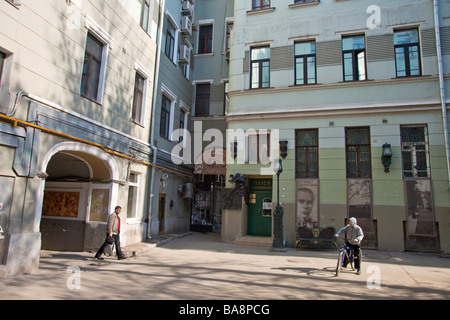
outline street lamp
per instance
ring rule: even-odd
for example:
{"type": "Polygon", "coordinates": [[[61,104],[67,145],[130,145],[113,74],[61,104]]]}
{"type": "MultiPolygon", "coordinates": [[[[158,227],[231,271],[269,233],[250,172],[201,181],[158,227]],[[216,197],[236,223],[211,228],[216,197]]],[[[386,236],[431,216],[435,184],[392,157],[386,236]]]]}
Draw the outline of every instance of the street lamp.
{"type": "Polygon", "coordinates": [[[279,176],[283,170],[282,165],[282,160],[279,158],[275,160],[274,169],[277,176],[277,205],[275,210],[273,214],[274,220],[274,237],[271,251],[286,251],[285,248],[283,238],[283,210],[280,204],[279,197],[279,176]]]}
{"type": "Polygon", "coordinates": [[[382,163],[384,167],[384,172],[390,172],[389,168],[391,164],[392,153],[391,146],[391,145],[387,143],[385,143],[382,147],[382,155],[381,157],[382,163]]]}

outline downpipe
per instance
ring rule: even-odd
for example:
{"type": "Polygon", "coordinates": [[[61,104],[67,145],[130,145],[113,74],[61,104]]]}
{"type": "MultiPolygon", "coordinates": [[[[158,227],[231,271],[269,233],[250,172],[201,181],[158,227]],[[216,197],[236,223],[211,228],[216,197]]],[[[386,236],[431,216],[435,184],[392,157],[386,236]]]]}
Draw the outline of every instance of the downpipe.
{"type": "Polygon", "coordinates": [[[447,114],[446,99],[445,86],[443,72],[443,63],[441,46],[440,35],[439,10],[438,0],[433,0],[434,8],[435,29],[436,45],[438,64],[439,79],[440,93],[440,97],[442,113],[442,117],[444,134],[444,138],[446,153],[446,158],[448,178],[448,187],[450,192],[450,153],[448,131],[448,119],[447,114]]]}

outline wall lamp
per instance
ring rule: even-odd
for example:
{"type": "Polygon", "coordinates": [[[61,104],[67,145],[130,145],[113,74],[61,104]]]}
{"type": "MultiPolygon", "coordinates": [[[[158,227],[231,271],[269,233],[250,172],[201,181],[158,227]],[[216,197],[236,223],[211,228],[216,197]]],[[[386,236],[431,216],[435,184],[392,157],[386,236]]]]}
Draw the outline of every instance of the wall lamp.
{"type": "Polygon", "coordinates": [[[281,158],[284,159],[286,158],[287,154],[287,147],[288,141],[284,140],[285,141],[279,141],[280,153],[281,158]]]}
{"type": "Polygon", "coordinates": [[[384,172],[390,172],[389,168],[391,164],[392,153],[391,146],[391,145],[387,143],[385,143],[382,147],[382,155],[381,157],[382,163],[384,167],[384,172]]]}

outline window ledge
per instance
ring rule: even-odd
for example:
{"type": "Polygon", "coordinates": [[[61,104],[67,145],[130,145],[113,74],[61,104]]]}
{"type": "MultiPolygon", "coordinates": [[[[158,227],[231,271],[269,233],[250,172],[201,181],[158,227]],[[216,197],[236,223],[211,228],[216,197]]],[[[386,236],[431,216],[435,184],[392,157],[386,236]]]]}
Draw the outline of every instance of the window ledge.
{"type": "Polygon", "coordinates": [[[210,57],[214,56],[214,55],[213,51],[212,53],[200,53],[194,54],[194,57],[210,57]]]}
{"type": "Polygon", "coordinates": [[[289,7],[290,9],[294,9],[304,7],[314,6],[319,4],[320,1],[318,0],[315,1],[306,3],[304,3],[290,4],[289,7]]]}
{"type": "Polygon", "coordinates": [[[247,15],[255,15],[259,14],[270,13],[274,11],[275,9],[275,7],[271,7],[271,8],[255,10],[247,11],[247,15]]]}

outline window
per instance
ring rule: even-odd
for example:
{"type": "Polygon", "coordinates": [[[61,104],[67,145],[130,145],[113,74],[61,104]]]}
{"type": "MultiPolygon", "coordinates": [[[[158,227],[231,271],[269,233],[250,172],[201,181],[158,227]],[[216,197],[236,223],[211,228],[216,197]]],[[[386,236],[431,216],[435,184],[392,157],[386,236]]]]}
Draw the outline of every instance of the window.
{"type": "Polygon", "coordinates": [[[147,33],[150,32],[151,22],[151,1],[149,0],[139,0],[141,3],[142,7],[141,12],[141,16],[140,25],[147,33]]]}
{"type": "Polygon", "coordinates": [[[251,76],[250,74],[251,82],[251,89],[258,88],[265,88],[269,87],[270,83],[270,47],[261,47],[259,48],[251,48],[251,62],[250,60],[251,67],[251,76]]]}
{"type": "Polygon", "coordinates": [[[133,103],[132,116],[132,120],[138,122],[138,123],[142,123],[143,108],[144,107],[143,102],[144,104],[144,86],[146,81],[145,80],[138,72],[136,72],[135,79],[134,94],[133,103]]]}
{"type": "Polygon", "coordinates": [[[294,4],[307,3],[316,2],[319,0],[294,0],[294,4]]]}
{"type": "Polygon", "coordinates": [[[175,29],[172,23],[169,21],[167,25],[166,39],[165,46],[165,53],[168,58],[173,61],[174,59],[175,38],[175,29]]]}
{"type": "Polygon", "coordinates": [[[431,177],[430,172],[428,154],[428,140],[427,125],[419,125],[405,126],[407,125],[401,127],[401,142],[403,166],[403,175],[405,178],[410,177],[416,178],[421,177],[431,177]]]}
{"type": "Polygon", "coordinates": [[[270,133],[267,132],[267,130],[260,130],[260,132],[253,134],[249,134],[247,138],[247,155],[246,159],[249,164],[268,164],[270,161],[270,133]]]}
{"type": "Polygon", "coordinates": [[[356,127],[352,128],[346,128],[346,160],[347,178],[371,178],[371,171],[370,132],[369,127],[356,127]]]}
{"type": "Polygon", "coordinates": [[[167,139],[170,139],[170,134],[171,106],[172,102],[164,95],[162,95],[161,117],[160,120],[160,136],[167,139]]]}
{"type": "Polygon", "coordinates": [[[318,129],[300,129],[295,131],[296,155],[296,178],[318,178],[318,168],[319,170],[318,161],[318,129]]]}
{"type": "Polygon", "coordinates": [[[196,95],[195,112],[195,116],[209,116],[210,108],[210,86],[212,86],[208,83],[209,84],[197,84],[196,87],[196,95]]]}
{"type": "Polygon", "coordinates": [[[226,25],[226,33],[225,48],[225,52],[229,52],[231,44],[230,43],[231,36],[231,32],[233,28],[234,24],[233,22],[227,22],[226,25]]]}
{"type": "Polygon", "coordinates": [[[302,42],[294,44],[295,65],[295,85],[314,84],[316,83],[316,70],[315,41],[309,42],[302,42]]]}
{"type": "Polygon", "coordinates": [[[198,54],[202,54],[213,53],[212,48],[213,30],[213,26],[214,25],[211,24],[207,25],[201,25],[199,28],[199,37],[198,50],[198,54]]]}
{"type": "Polygon", "coordinates": [[[252,0],[252,10],[260,10],[270,8],[270,0],[252,0]]]}
{"type": "MultiPolygon", "coordinates": [[[[187,116],[187,112],[182,109],[180,111],[180,119],[179,128],[183,130],[187,130],[187,122],[186,124],[187,116]]],[[[179,138],[179,142],[181,142],[184,140],[185,136],[185,131],[183,131],[183,133],[179,138]]]]}
{"type": "Polygon", "coordinates": [[[104,44],[97,39],[88,32],[85,53],[84,62],[82,71],[81,88],[81,95],[93,100],[98,101],[98,96],[100,81],[103,54],[104,44]]]}
{"type": "Polygon", "coordinates": [[[135,219],[137,215],[138,197],[139,175],[135,173],[130,173],[129,177],[129,181],[127,208],[127,218],[130,219],[135,219]]]}
{"type": "Polygon", "coordinates": [[[394,34],[395,59],[396,61],[396,73],[397,77],[421,76],[420,50],[419,45],[419,37],[417,29],[407,30],[395,31],[394,34]]]}
{"type": "Polygon", "coordinates": [[[4,62],[6,58],[6,55],[4,53],[0,52],[0,87],[2,84],[2,73],[3,75],[4,62]]]}
{"type": "Polygon", "coordinates": [[[345,37],[342,39],[343,61],[344,77],[344,81],[351,81],[366,80],[366,73],[365,50],[365,40],[364,36],[356,36],[352,37],[345,37]]]}

